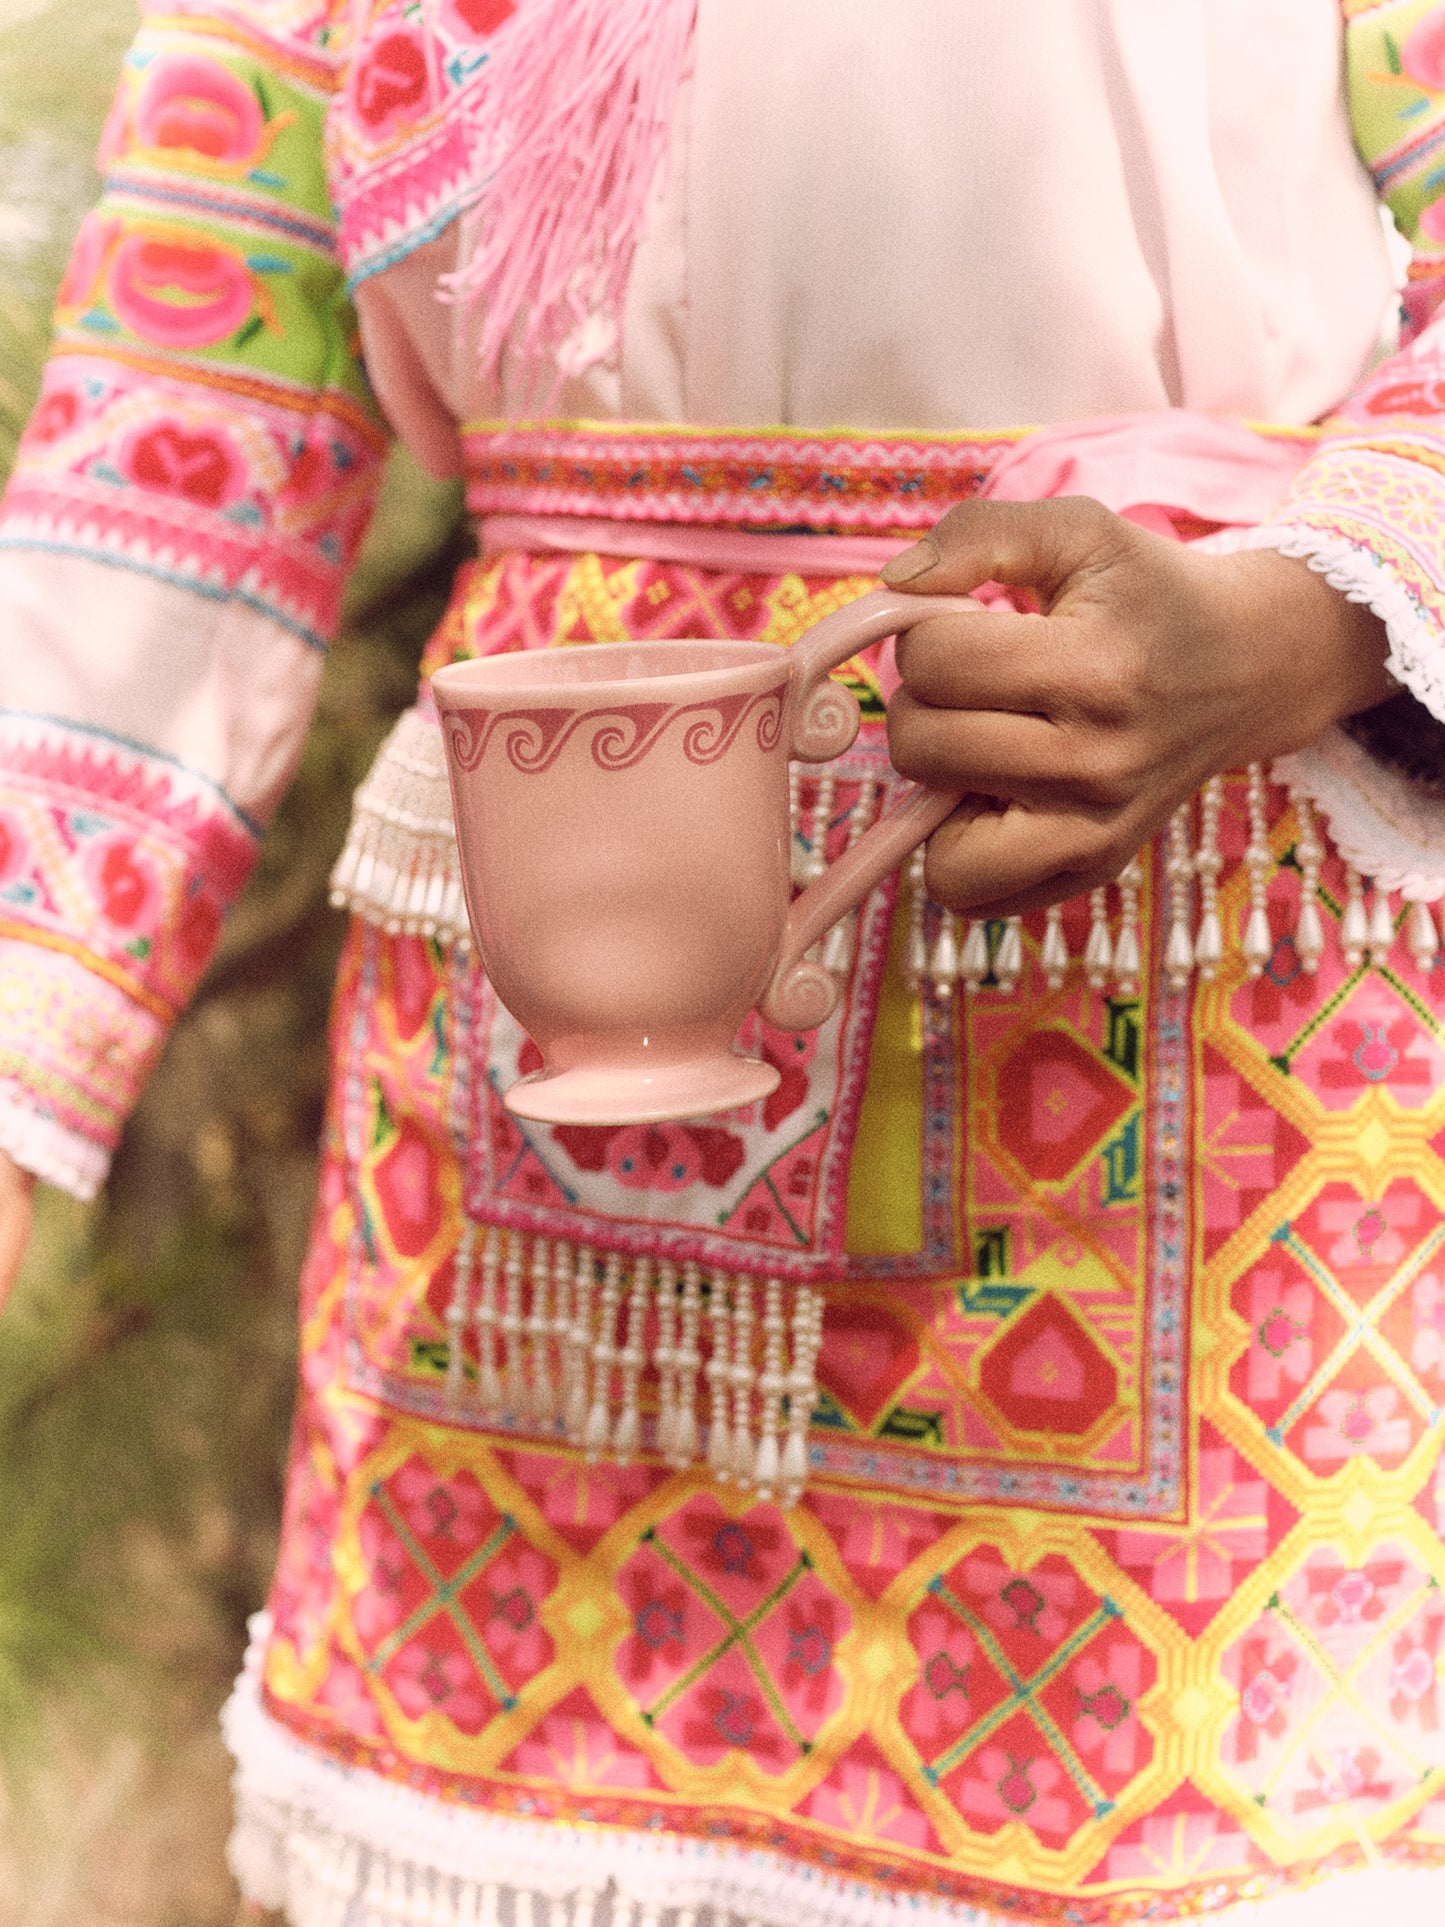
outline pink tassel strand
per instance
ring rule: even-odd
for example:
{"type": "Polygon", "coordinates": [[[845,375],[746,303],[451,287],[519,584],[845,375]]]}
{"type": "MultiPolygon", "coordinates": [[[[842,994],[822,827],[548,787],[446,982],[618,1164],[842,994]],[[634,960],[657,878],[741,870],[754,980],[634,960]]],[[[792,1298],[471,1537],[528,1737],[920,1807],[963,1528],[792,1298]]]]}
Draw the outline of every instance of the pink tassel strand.
{"type": "Polygon", "coordinates": [[[542,392],[608,358],[616,344],[626,290],[654,184],[664,160],[675,99],[689,64],[696,0],[529,0],[497,31],[487,65],[478,77],[471,110],[480,126],[497,128],[493,167],[470,219],[471,259],[442,283],[444,294],[480,305],[479,360],[484,377],[496,377],[505,348],[513,348],[532,386],[542,392]]]}

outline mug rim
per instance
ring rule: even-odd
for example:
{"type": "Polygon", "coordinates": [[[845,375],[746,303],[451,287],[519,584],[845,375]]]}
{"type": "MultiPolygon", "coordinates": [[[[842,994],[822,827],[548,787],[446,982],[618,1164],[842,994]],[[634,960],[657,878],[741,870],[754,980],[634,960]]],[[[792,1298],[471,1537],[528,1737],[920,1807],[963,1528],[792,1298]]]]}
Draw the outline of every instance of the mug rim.
{"type": "Polygon", "coordinates": [[[646,638],[613,643],[566,645],[483,656],[441,666],[429,677],[439,701],[459,704],[490,693],[536,702],[614,700],[626,695],[635,700],[640,686],[688,684],[704,695],[725,690],[762,689],[789,679],[792,653],[779,644],[722,638],[646,638]],[[639,652],[664,651],[676,648],[703,649],[724,654],[725,660],[709,668],[662,668],[613,676],[564,673],[568,667],[605,671],[608,661],[635,660],[639,652]],[[560,673],[540,675],[533,673],[544,664],[560,673]]]}

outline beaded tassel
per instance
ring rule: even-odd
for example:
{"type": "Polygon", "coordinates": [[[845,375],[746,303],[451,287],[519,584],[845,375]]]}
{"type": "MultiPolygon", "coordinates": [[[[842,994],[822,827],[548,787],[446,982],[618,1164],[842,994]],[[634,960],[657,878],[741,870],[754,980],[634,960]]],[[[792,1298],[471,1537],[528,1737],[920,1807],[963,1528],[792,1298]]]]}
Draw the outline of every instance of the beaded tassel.
{"type": "Polygon", "coordinates": [[[552,1253],[545,1239],[535,1239],[533,1245],[531,1272],[531,1304],[526,1326],[531,1365],[530,1412],[533,1423],[540,1428],[549,1429],[556,1414],[556,1387],[552,1369],[550,1340],[552,1327],[551,1306],[552,1253]]]}
{"type": "Polygon", "coordinates": [[[921,992],[928,968],[928,952],[925,930],[925,893],[924,876],[925,852],[921,847],[910,857],[906,873],[908,929],[905,957],[905,970],[908,989],[915,996],[921,992]]]}
{"type": "Polygon", "coordinates": [[[968,920],[959,960],[959,975],[967,993],[976,993],[987,979],[991,966],[986,922],[979,920],[968,920]]]}
{"type": "Polygon", "coordinates": [[[570,1244],[562,1241],[553,1246],[551,1344],[555,1367],[554,1392],[550,1420],[556,1428],[564,1429],[570,1389],[572,1361],[570,1347],[573,1256],[570,1244]]]}
{"type": "Polygon", "coordinates": [[[1061,989],[1065,981],[1070,961],[1064,931],[1062,906],[1054,903],[1046,912],[1044,936],[1040,954],[1040,961],[1047,987],[1053,992],[1061,989]]]}
{"type": "Polygon", "coordinates": [[[1139,939],[1139,911],[1144,869],[1136,856],[1125,867],[1118,880],[1120,895],[1120,927],[1113,954],[1113,973],[1118,994],[1126,998],[1137,996],[1142,966],[1139,939]]]}
{"type": "Polygon", "coordinates": [[[753,1470],[753,1482],[761,1499],[772,1500],[781,1471],[781,1436],[783,1417],[783,1398],[788,1386],[785,1365],[786,1324],[783,1311],[781,1282],[771,1277],[766,1283],[763,1325],[763,1368],[757,1384],[760,1405],[758,1446],[753,1470]]]}
{"type": "Polygon", "coordinates": [[[444,1398],[448,1412],[454,1412],[460,1402],[465,1377],[465,1330],[468,1318],[475,1235],[475,1226],[468,1218],[463,1224],[454,1263],[453,1289],[445,1317],[448,1342],[444,1398]]]}
{"type": "Polygon", "coordinates": [[[1419,971],[1424,975],[1433,968],[1439,952],[1439,933],[1429,904],[1419,899],[1408,900],[1406,915],[1407,945],[1419,971]]]}
{"type": "Polygon", "coordinates": [[[731,1374],[730,1324],[727,1281],[721,1273],[715,1272],[710,1276],[708,1310],[711,1332],[711,1347],[706,1373],[710,1388],[711,1400],[707,1447],[707,1464],[716,1478],[723,1482],[730,1478],[732,1461],[732,1434],[728,1403],[731,1374]]]}
{"type": "Polygon", "coordinates": [[[791,1362],[787,1380],[788,1400],[788,1427],[780,1471],[780,1503],[787,1509],[796,1504],[806,1483],[808,1462],[806,1433],[817,1401],[815,1370],[822,1339],[823,1295],[806,1286],[796,1290],[792,1327],[791,1362]]]}
{"type": "Polygon", "coordinates": [[[678,1293],[676,1269],[671,1262],[664,1260],[659,1264],[655,1292],[657,1323],[657,1334],[653,1354],[658,1382],[658,1412],[656,1432],[656,1451],[666,1460],[671,1461],[674,1454],[677,1422],[677,1355],[678,1293]]]}
{"type": "Polygon", "coordinates": [[[618,1354],[616,1339],[622,1280],[622,1258],[615,1252],[608,1255],[600,1297],[597,1329],[591,1349],[592,1375],[592,1395],[582,1444],[590,1460],[600,1456],[609,1445],[612,1368],[618,1354]]]}
{"type": "Polygon", "coordinates": [[[699,1346],[701,1322],[701,1287],[699,1266],[690,1260],[684,1267],[677,1361],[678,1398],[673,1442],[672,1463],[681,1467],[691,1465],[697,1458],[698,1438],[696,1408],[701,1352],[699,1346]]]}
{"type": "Polygon", "coordinates": [[[1098,886],[1090,892],[1090,926],[1083,958],[1086,981],[1091,990],[1102,991],[1107,987],[1114,965],[1114,949],[1109,930],[1108,919],[1107,886],[1098,886]]]}
{"type": "Polygon", "coordinates": [[[1169,925],[1165,949],[1165,974],[1170,987],[1177,992],[1187,989],[1195,962],[1195,947],[1192,932],[1192,889],[1194,863],[1190,850],[1190,807],[1185,803],[1175,810],[1169,821],[1166,867],[1169,904],[1169,925]]]}
{"type": "Polygon", "coordinates": [[[790,876],[794,887],[801,887],[804,881],[803,871],[808,852],[801,836],[801,771],[798,764],[790,762],[788,772],[788,790],[790,837],[790,876]]]}
{"type": "Polygon", "coordinates": [[[733,1297],[733,1356],[731,1374],[733,1409],[731,1463],[733,1479],[745,1488],[751,1484],[756,1454],[751,1425],[754,1384],[752,1362],[752,1345],[754,1325],[754,1294],[752,1280],[744,1276],[736,1279],[733,1297]]]}
{"type": "Polygon", "coordinates": [[[1347,967],[1352,971],[1357,969],[1364,963],[1369,935],[1361,878],[1353,864],[1346,866],[1346,903],[1341,925],[1341,945],[1347,967]]]}
{"type": "MultiPolygon", "coordinates": [[[[821,962],[836,978],[845,978],[852,965],[858,913],[854,911],[844,916],[827,934],[822,947],[821,962]]],[[[850,812],[846,848],[852,849],[872,822],[877,794],[877,777],[869,770],[861,779],[857,797],[850,812]]]]}
{"type": "Polygon", "coordinates": [[[525,1324],[522,1301],[523,1281],[523,1241],[515,1231],[509,1237],[504,1273],[504,1307],[500,1323],[503,1341],[503,1379],[505,1412],[514,1419],[524,1418],[527,1412],[528,1392],[524,1369],[522,1336],[525,1324]]]}
{"type": "Polygon", "coordinates": [[[652,1291],[653,1262],[644,1256],[634,1260],[632,1285],[629,1297],[624,1345],[617,1355],[621,1382],[621,1408],[612,1436],[612,1454],[618,1463],[627,1463],[638,1448],[641,1428],[640,1407],[640,1382],[645,1359],[644,1339],[647,1310],[652,1291]]]}
{"type": "Polygon", "coordinates": [[[809,845],[802,869],[802,881],[805,886],[821,878],[826,868],[826,840],[832,817],[836,788],[836,778],[831,768],[825,768],[817,778],[810,828],[809,845]]]}
{"type": "Polygon", "coordinates": [[[497,1363],[498,1304],[497,1289],[501,1260],[500,1235],[495,1227],[489,1227],[484,1240],[480,1289],[475,1316],[478,1350],[477,1401],[486,1416],[495,1416],[503,1405],[503,1391],[497,1363]]]}
{"type": "Polygon", "coordinates": [[[1318,831],[1312,803],[1302,792],[1295,792],[1294,799],[1299,832],[1296,844],[1296,855],[1301,875],[1299,911],[1296,924],[1295,945],[1302,969],[1309,975],[1316,975],[1325,945],[1318,898],[1322,866],[1325,852],[1318,831]]]}
{"type": "Polygon", "coordinates": [[[940,916],[936,938],[929,958],[928,975],[933,992],[940,1001],[946,1001],[952,996],[960,961],[958,937],[958,920],[952,912],[944,911],[940,916]]]}
{"type": "Polygon", "coordinates": [[[1250,898],[1242,947],[1247,973],[1252,978],[1260,977],[1273,952],[1274,942],[1269,921],[1267,905],[1268,882],[1272,858],[1268,838],[1265,777],[1260,763],[1251,763],[1248,768],[1249,841],[1245,852],[1250,898]]]}
{"type": "Polygon", "coordinates": [[[993,963],[994,974],[999,990],[1006,995],[1011,995],[1017,987],[1023,970],[1022,919],[1012,916],[1004,921],[993,963]]]}
{"type": "Polygon", "coordinates": [[[1367,951],[1370,963],[1381,964],[1387,961],[1395,939],[1395,926],[1388,893],[1376,884],[1373,890],[1367,941],[1367,951]]]}
{"type": "Polygon", "coordinates": [[[1218,906],[1218,885],[1224,862],[1218,841],[1224,794],[1222,779],[1213,776],[1205,785],[1201,795],[1199,844],[1193,867],[1199,878],[1200,896],[1200,918],[1193,946],[1193,959],[1201,979],[1207,983],[1214,978],[1222,961],[1224,952],[1222,923],[1218,906]]]}
{"type": "Polygon", "coordinates": [[[589,1408],[588,1364],[594,1336],[592,1318],[595,1283],[594,1256],[590,1247],[584,1246],[578,1249],[573,1278],[572,1317],[567,1338],[568,1382],[563,1411],[564,1428],[569,1439],[580,1445],[585,1437],[589,1408]]]}

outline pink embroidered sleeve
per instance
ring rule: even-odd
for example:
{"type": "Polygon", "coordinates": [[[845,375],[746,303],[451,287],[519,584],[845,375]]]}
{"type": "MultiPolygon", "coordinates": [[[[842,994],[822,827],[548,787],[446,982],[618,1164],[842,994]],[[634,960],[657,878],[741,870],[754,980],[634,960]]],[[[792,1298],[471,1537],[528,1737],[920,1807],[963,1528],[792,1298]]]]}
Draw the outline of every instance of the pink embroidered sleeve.
{"type": "MultiPolygon", "coordinates": [[[[1380,363],[1325,424],[1319,448],[1299,471],[1284,503],[1248,540],[1304,559],[1346,595],[1372,608],[1387,627],[1390,669],[1403,689],[1445,724],[1445,6],[1422,11],[1416,0],[1345,0],[1349,102],[1356,144],[1412,253],[1402,302],[1401,350],[1380,363]]],[[[1384,887],[1433,900],[1445,893],[1445,816],[1438,799],[1445,760],[1421,782],[1419,727],[1406,728],[1409,756],[1389,756],[1390,718],[1354,735],[1339,729],[1281,765],[1279,774],[1303,788],[1325,809],[1340,849],[1384,887]]]]}
{"type": "Polygon", "coordinates": [[[322,127],[335,76],[326,0],[174,0],[147,11],[102,142],[103,198],[82,229],[58,300],[53,351],[0,515],[0,1056],[0,1148],[82,1196],[95,1191],[144,1076],[210,957],[224,916],[252,867],[260,831],[294,770],[346,576],[371,510],[385,437],[359,363],[352,312],[338,264],[322,127]]]}

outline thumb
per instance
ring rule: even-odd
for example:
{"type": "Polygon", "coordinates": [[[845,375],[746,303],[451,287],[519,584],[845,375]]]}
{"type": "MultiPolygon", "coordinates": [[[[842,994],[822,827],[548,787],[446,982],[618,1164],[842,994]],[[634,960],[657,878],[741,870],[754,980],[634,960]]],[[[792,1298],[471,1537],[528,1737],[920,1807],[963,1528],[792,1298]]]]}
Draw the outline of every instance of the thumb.
{"type": "Polygon", "coordinates": [[[1117,560],[1136,537],[1130,525],[1092,498],[1080,496],[1033,502],[968,501],[952,507],[928,536],[890,561],[880,573],[887,585],[909,591],[971,594],[987,581],[1036,590],[1047,608],[1082,571],[1105,567],[1117,560]]]}

